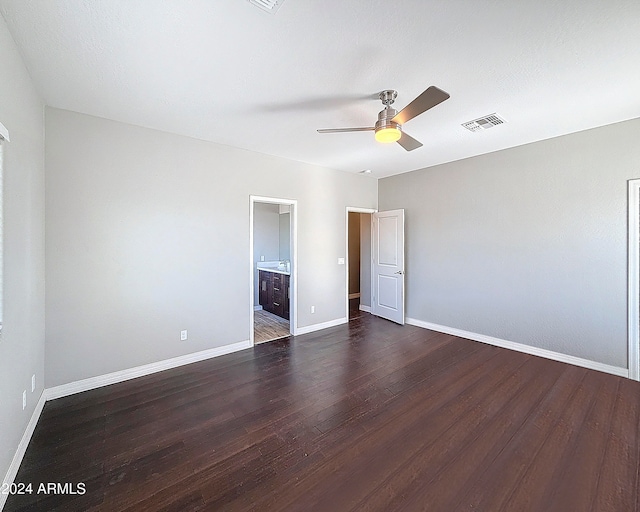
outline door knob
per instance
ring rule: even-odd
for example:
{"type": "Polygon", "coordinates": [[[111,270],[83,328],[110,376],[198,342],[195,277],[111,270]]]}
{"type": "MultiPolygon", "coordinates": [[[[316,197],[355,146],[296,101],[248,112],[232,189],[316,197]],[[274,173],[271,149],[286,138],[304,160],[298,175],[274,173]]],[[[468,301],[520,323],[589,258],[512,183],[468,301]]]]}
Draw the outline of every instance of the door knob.
{"type": "Polygon", "coordinates": [[[400,274],[401,275],[405,273],[401,270],[398,271],[394,273],[396,274],[400,274]]]}

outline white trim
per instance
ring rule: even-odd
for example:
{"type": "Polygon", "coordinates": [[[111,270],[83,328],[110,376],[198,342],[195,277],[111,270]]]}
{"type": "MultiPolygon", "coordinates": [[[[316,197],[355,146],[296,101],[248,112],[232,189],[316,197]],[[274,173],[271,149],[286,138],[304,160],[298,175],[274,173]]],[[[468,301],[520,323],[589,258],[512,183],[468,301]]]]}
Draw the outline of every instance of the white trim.
{"type": "Polygon", "coordinates": [[[376,213],[378,210],[374,208],[351,207],[350,207],[346,207],[348,212],[361,213],[367,213],[369,214],[376,213]]]}
{"type": "Polygon", "coordinates": [[[640,219],[640,179],[628,180],[628,356],[629,378],[637,381],[640,380],[640,303],[639,295],[640,291],[640,219]]]}
{"type": "MultiPolygon", "coordinates": [[[[3,485],[13,483],[17,474],[23,458],[43,409],[46,401],[45,392],[43,391],[38,401],[12,460],[3,481],[3,485]]],[[[8,494],[0,493],[0,511],[4,507],[8,494]]]]}
{"type": "Polygon", "coordinates": [[[577,357],[556,352],[489,336],[431,323],[407,317],[405,322],[408,324],[443,333],[504,348],[574,365],[607,373],[623,377],[629,377],[629,369],[609,365],[577,357]]]}
{"type": "Polygon", "coordinates": [[[359,310],[365,312],[371,313],[371,308],[372,307],[361,304],[359,306],[359,310]]]}
{"type": "Polygon", "coordinates": [[[297,262],[298,254],[297,226],[298,220],[298,204],[297,200],[250,195],[250,217],[249,250],[249,283],[250,281],[249,294],[249,329],[250,335],[249,340],[252,346],[255,345],[254,332],[254,322],[253,313],[255,305],[254,296],[255,269],[253,260],[254,242],[253,229],[254,231],[254,205],[256,202],[282,205],[289,205],[292,210],[290,218],[290,259],[291,263],[290,282],[291,291],[289,299],[290,301],[290,334],[295,335],[299,334],[297,326],[298,322],[297,294],[298,292],[298,266],[297,262]]]}
{"type": "Polygon", "coordinates": [[[46,399],[51,400],[97,388],[144,376],[165,370],[247,349],[253,347],[252,343],[247,340],[181,356],[123,370],[99,376],[89,378],[46,389],[46,399]]]}
{"type": "MultiPolygon", "coordinates": [[[[345,309],[345,313],[347,320],[349,317],[349,299],[353,298],[349,292],[349,216],[349,212],[360,213],[365,213],[372,214],[377,212],[377,209],[357,207],[351,207],[347,206],[345,216],[345,251],[346,255],[345,260],[345,288],[346,292],[345,309]]],[[[373,299],[373,239],[371,235],[370,239],[372,246],[370,251],[371,259],[370,263],[371,287],[371,302],[373,299]]],[[[369,224],[372,230],[373,221],[369,224]]],[[[359,293],[357,297],[361,297],[359,293]]]]}
{"type": "Polygon", "coordinates": [[[3,139],[9,142],[10,142],[9,132],[7,128],[0,122],[0,140],[3,139]]]}
{"type": "Polygon", "coordinates": [[[348,295],[348,297],[349,299],[360,298],[361,295],[360,292],[356,292],[358,293],[352,293],[348,295]]]}
{"type": "Polygon", "coordinates": [[[344,324],[348,322],[348,316],[347,318],[343,318],[317,324],[313,324],[309,326],[303,327],[298,328],[297,335],[307,334],[313,332],[324,329],[344,324]]]}

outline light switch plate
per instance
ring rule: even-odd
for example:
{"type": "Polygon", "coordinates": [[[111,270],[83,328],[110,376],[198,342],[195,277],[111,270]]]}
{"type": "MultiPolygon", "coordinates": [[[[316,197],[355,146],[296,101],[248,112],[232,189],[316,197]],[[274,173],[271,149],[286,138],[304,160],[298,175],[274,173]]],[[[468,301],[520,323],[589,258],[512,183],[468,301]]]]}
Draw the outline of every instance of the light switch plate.
{"type": "Polygon", "coordinates": [[[338,258],[338,264],[340,265],[344,265],[345,263],[345,258],[338,258]]]}

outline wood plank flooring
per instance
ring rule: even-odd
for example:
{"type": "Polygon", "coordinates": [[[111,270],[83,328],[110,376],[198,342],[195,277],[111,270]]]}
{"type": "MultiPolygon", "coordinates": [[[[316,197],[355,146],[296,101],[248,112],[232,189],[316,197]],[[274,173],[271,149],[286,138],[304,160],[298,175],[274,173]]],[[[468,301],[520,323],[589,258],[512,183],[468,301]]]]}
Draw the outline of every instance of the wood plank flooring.
{"type": "Polygon", "coordinates": [[[349,300],[349,321],[357,319],[364,314],[369,314],[363,312],[359,309],[360,303],[360,298],[354,298],[349,300]]]}
{"type": "Polygon", "coordinates": [[[640,512],[638,498],[640,383],[410,326],[402,327],[365,314],[343,326],[256,346],[252,349],[52,401],[47,402],[16,480],[25,483],[55,482],[87,485],[85,495],[35,494],[9,497],[5,512],[26,511],[386,511],[441,511],[640,512]]]}
{"type": "Polygon", "coordinates": [[[288,336],[290,335],[290,325],[289,321],[267,311],[261,310],[254,311],[254,343],[260,343],[288,336]]]}

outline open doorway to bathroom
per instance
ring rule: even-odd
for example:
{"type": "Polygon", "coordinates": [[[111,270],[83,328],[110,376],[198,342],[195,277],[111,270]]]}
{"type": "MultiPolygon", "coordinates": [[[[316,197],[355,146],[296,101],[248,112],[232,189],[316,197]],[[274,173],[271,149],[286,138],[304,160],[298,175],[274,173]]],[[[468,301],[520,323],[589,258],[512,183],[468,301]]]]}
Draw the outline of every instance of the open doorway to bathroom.
{"type": "Polygon", "coordinates": [[[376,210],[348,207],[347,214],[347,319],[352,320],[358,318],[365,312],[371,313],[372,287],[372,263],[371,259],[372,235],[371,227],[372,215],[376,210]]]}
{"type": "Polygon", "coordinates": [[[256,344],[286,337],[295,332],[295,322],[296,228],[296,203],[291,200],[251,196],[251,340],[256,344]]]}

